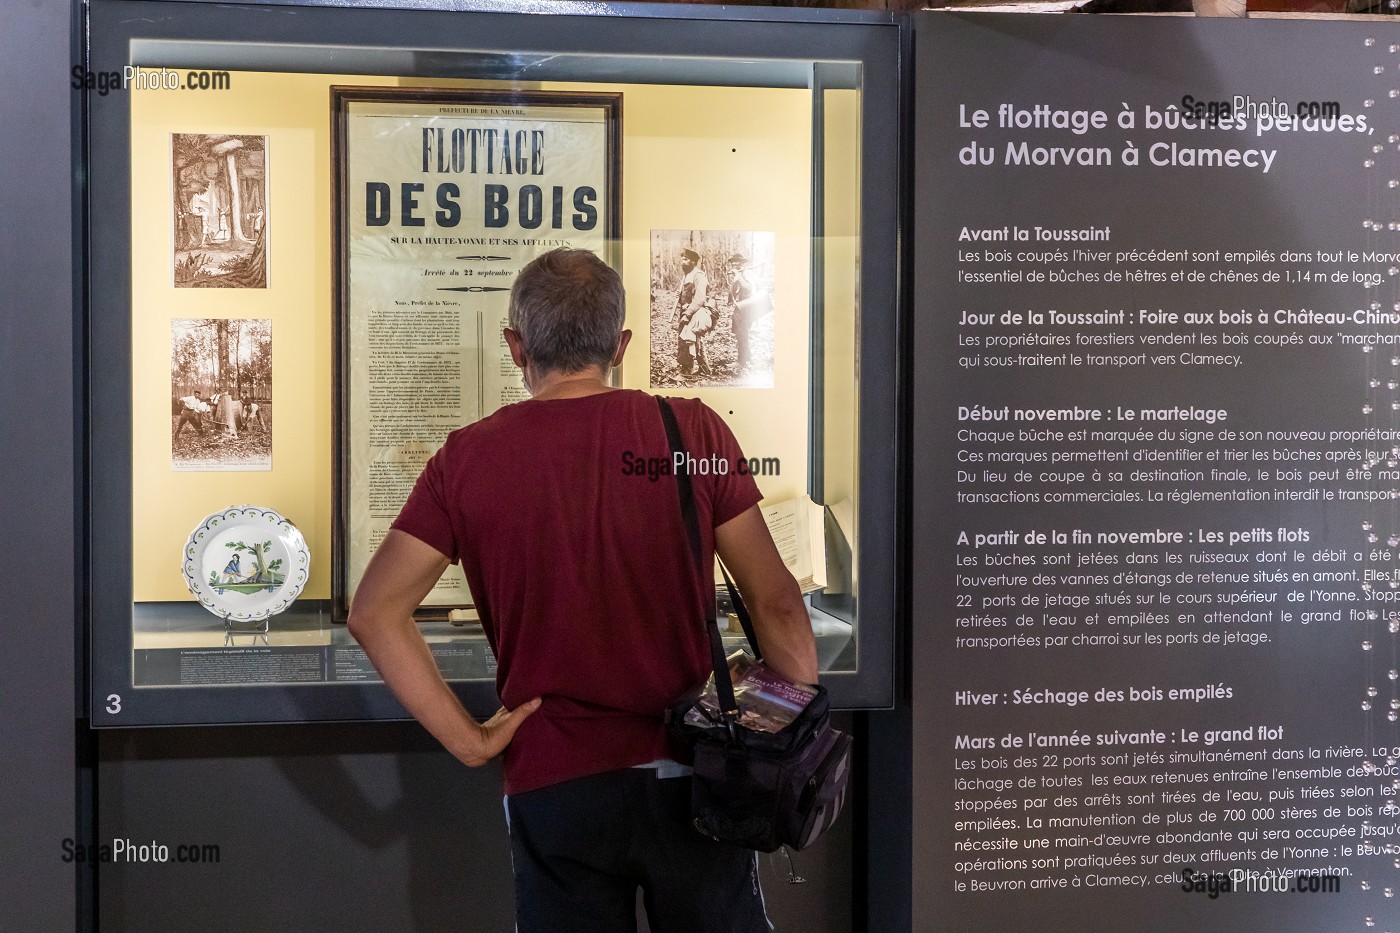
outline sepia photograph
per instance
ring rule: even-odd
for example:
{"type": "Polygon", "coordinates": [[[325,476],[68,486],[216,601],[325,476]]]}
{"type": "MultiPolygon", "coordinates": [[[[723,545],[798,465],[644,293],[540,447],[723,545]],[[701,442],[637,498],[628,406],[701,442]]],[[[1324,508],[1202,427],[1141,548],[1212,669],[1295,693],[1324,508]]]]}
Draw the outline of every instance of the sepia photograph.
{"type": "Polygon", "coordinates": [[[650,386],[654,388],[687,387],[773,387],[774,338],[773,289],[775,233],[756,231],[653,231],[651,238],[650,317],[650,386]]]}
{"type": "Polygon", "coordinates": [[[272,434],[272,350],[271,321],[266,319],[224,319],[205,318],[171,320],[171,379],[172,469],[178,472],[223,471],[262,471],[271,470],[272,434]]]}
{"type": "Polygon", "coordinates": [[[173,256],[173,280],[176,288],[267,288],[267,232],[266,137],[258,135],[172,134],[173,256]]]}

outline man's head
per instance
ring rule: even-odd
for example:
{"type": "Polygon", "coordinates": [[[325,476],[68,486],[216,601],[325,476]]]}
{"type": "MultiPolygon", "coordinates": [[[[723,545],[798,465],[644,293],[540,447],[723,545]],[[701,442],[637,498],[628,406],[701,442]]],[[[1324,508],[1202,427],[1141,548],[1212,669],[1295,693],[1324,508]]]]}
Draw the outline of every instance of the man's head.
{"type": "Polygon", "coordinates": [[[518,339],[524,357],[539,375],[556,372],[572,373],[599,367],[606,369],[615,363],[625,316],[625,295],[620,276],[593,253],[582,249],[559,248],[539,256],[520,271],[510,294],[508,325],[518,339]]]}
{"type": "Polygon", "coordinates": [[[682,250],[682,258],[681,260],[683,272],[688,273],[699,264],[699,253],[692,249],[687,248],[682,250]]]}
{"type": "Polygon", "coordinates": [[[747,265],[747,259],[742,253],[734,253],[728,259],[727,263],[729,275],[733,276],[744,272],[747,265]]]}

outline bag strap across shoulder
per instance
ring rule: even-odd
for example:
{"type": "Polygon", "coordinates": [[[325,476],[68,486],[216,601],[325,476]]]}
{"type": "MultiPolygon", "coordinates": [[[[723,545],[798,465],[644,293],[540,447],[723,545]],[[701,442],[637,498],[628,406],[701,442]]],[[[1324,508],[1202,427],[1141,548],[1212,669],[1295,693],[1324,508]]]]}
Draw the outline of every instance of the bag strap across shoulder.
{"type": "MultiPolygon", "coordinates": [[[[712,607],[707,611],[704,596],[704,556],[693,487],[689,473],[679,469],[675,474],[679,502],[696,573],[697,588],[701,595],[701,615],[706,621],[718,700],[722,712],[731,722],[738,716],[739,710],[734,696],[722,639],[712,607]]],[[[685,454],[686,450],[674,412],[666,398],[656,396],[672,455],[685,454]]],[[[760,657],[749,613],[722,562],[721,571],[734,606],[756,658],[760,657]]]]}
{"type": "Polygon", "coordinates": [[[727,590],[736,615],[756,661],[762,661],[762,655],[758,641],[752,625],[752,620],[742,596],[732,579],[726,566],[722,560],[717,560],[727,590]]]}

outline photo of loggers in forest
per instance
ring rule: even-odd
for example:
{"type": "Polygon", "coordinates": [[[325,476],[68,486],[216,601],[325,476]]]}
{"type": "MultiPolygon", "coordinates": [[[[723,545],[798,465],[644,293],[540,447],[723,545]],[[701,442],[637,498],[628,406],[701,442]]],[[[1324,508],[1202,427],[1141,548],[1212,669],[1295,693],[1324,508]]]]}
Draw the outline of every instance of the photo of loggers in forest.
{"type": "Polygon", "coordinates": [[[771,387],[773,383],[774,335],[773,291],[775,234],[768,232],[739,231],[653,231],[651,241],[650,314],[650,386],[654,388],[685,386],[771,387]]]}
{"type": "Polygon", "coordinates": [[[272,441],[272,344],[270,319],[172,319],[171,324],[171,387],[172,467],[176,472],[255,470],[271,470],[272,441]]]}

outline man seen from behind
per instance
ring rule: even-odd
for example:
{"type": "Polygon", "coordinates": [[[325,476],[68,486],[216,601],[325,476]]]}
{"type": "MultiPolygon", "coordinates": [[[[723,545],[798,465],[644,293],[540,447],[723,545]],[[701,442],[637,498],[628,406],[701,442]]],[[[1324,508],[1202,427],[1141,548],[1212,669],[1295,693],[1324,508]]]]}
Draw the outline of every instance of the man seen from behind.
{"type": "MultiPolygon", "coordinates": [[[[714,606],[713,562],[706,556],[700,580],[686,539],[674,476],[627,467],[654,457],[670,463],[670,450],[655,398],[643,392],[612,388],[608,380],[629,342],[621,279],[590,251],[563,249],[544,254],[522,269],[512,290],[506,342],[532,397],[454,432],[426,467],[396,522],[370,562],[351,606],[350,627],[400,701],[456,758],[476,767],[502,753],[520,933],[634,931],[636,890],[641,890],[654,933],[743,933],[768,930],[754,854],[704,838],[690,825],[686,750],[671,747],[662,717],[667,706],[710,673],[707,633],[695,606],[714,606]],[[468,714],[444,681],[412,617],[415,609],[452,561],[460,561],[498,666],[497,686],[503,707],[483,724],[468,714]]],[[[765,662],[780,675],[805,684],[818,678],[813,635],[797,584],[780,559],[756,505],[761,497],[753,479],[733,467],[743,455],[725,423],[699,400],[673,399],[686,449],[697,459],[718,456],[730,462],[727,474],[691,475],[704,551],[723,557],[750,606],[765,662]]]]}

